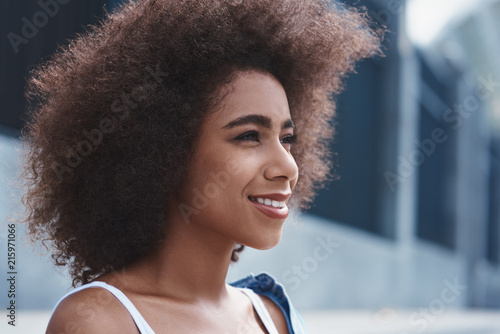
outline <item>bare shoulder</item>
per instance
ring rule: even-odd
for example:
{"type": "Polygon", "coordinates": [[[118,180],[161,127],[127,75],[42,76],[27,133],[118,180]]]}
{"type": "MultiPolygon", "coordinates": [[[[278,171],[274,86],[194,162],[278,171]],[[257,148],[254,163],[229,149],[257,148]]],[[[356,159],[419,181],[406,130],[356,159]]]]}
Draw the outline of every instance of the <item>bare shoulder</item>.
{"type": "Polygon", "coordinates": [[[87,288],[70,295],[59,304],[51,318],[47,328],[46,334],[81,333],[81,334],[92,333],[104,333],[137,334],[138,330],[132,318],[125,307],[108,291],[102,288],[87,288]]]}
{"type": "Polygon", "coordinates": [[[270,299],[264,295],[260,295],[260,296],[270,315],[277,329],[279,334],[289,334],[288,329],[285,317],[283,313],[279,307],[270,299]]]}

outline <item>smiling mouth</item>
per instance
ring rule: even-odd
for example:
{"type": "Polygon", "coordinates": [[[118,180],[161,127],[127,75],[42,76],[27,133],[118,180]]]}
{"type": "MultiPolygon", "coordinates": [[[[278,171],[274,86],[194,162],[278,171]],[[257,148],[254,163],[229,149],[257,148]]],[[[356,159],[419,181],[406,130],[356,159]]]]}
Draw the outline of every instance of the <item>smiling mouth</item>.
{"type": "Polygon", "coordinates": [[[273,219],[282,220],[288,218],[289,210],[287,206],[287,201],[280,201],[272,200],[268,198],[260,197],[255,197],[249,196],[250,203],[257,209],[262,213],[273,219]]]}
{"type": "Polygon", "coordinates": [[[274,208],[276,208],[280,209],[285,207],[286,205],[286,201],[280,201],[272,200],[268,198],[259,197],[255,197],[249,196],[250,201],[264,205],[274,208]]]}

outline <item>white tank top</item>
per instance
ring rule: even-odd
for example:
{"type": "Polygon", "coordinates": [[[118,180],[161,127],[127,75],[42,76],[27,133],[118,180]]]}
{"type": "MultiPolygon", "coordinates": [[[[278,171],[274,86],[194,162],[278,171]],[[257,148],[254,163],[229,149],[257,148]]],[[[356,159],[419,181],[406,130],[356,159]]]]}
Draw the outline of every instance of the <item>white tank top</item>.
{"type": "MultiPolygon", "coordinates": [[[[99,281],[95,281],[88,284],[83,285],[65,294],[57,303],[53,310],[52,315],[60,302],[68,296],[81,290],[88,288],[99,287],[105,289],[115,296],[125,307],[128,311],[133,319],[138,329],[141,334],[155,334],[155,333],[136,308],[128,298],[117,288],[104,282],[99,281]]],[[[256,294],[253,290],[246,288],[237,288],[246,294],[250,299],[253,305],[253,306],[269,334],[279,334],[273,322],[271,317],[258,294],[256,294]]]]}

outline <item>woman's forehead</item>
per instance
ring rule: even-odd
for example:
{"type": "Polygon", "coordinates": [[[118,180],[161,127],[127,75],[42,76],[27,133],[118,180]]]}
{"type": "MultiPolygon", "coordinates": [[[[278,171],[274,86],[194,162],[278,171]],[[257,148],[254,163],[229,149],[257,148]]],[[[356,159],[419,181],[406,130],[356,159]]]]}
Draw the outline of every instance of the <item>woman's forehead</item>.
{"type": "Polygon", "coordinates": [[[229,91],[225,94],[224,99],[220,107],[211,116],[212,120],[219,124],[224,122],[224,127],[229,120],[235,121],[240,119],[239,124],[244,117],[266,127],[279,125],[291,119],[288,102],[285,91],[281,85],[271,74],[256,72],[241,72],[230,84],[229,91]]]}

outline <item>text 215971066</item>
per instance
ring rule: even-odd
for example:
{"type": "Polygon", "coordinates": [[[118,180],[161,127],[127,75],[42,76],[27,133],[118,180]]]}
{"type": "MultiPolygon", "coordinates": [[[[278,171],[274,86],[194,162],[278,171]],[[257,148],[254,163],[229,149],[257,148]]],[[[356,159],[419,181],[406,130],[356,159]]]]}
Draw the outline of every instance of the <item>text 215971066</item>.
{"type": "Polygon", "coordinates": [[[16,227],[13,223],[8,225],[7,255],[8,266],[7,279],[8,283],[9,281],[7,295],[9,299],[9,303],[7,309],[8,313],[7,316],[9,325],[15,326],[16,316],[16,278],[17,274],[16,269],[16,252],[15,248],[16,234],[16,227]]]}

